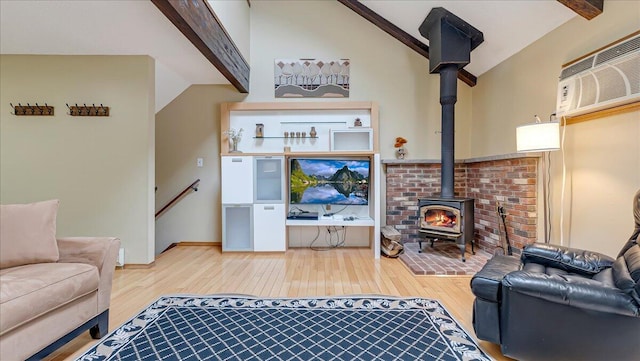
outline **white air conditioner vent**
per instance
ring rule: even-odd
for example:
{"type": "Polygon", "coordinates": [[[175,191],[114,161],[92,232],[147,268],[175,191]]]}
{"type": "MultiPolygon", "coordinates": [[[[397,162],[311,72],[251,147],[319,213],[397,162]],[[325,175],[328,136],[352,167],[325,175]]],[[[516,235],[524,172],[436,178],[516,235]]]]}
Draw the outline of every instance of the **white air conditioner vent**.
{"type": "Polygon", "coordinates": [[[561,73],[560,79],[564,79],[579,73],[585,70],[589,69],[593,67],[594,56],[593,56],[580,61],[577,63],[563,69],[561,73]]]}
{"type": "Polygon", "coordinates": [[[640,33],[631,38],[606,48],[587,58],[563,68],[560,77],[558,88],[556,115],[561,116],[574,116],[626,104],[640,100],[640,33]]]}
{"type": "Polygon", "coordinates": [[[610,48],[601,52],[596,56],[595,65],[599,65],[616,58],[634,51],[640,49],[640,37],[636,37],[631,39],[616,46],[610,48]]]}

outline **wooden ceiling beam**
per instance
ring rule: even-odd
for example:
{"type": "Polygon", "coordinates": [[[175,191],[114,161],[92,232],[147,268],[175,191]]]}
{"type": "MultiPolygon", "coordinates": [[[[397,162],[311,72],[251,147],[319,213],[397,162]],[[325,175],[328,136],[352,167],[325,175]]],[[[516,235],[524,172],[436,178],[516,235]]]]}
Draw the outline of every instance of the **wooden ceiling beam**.
{"type": "Polygon", "coordinates": [[[556,0],[561,3],[575,12],[579,15],[588,20],[590,20],[599,15],[603,12],[603,6],[604,0],[556,0]]]}
{"type": "Polygon", "coordinates": [[[208,5],[206,0],[150,0],[223,75],[241,93],[249,93],[249,79],[250,71],[249,66],[213,11],[208,5]]]}
{"type": "MultiPolygon", "coordinates": [[[[367,7],[357,0],[336,0],[393,37],[410,48],[426,58],[429,59],[429,47],[425,44],[411,35],[401,29],[381,16],[367,7]]],[[[458,73],[457,78],[472,87],[476,85],[477,81],[477,77],[462,68],[458,73]]]]}

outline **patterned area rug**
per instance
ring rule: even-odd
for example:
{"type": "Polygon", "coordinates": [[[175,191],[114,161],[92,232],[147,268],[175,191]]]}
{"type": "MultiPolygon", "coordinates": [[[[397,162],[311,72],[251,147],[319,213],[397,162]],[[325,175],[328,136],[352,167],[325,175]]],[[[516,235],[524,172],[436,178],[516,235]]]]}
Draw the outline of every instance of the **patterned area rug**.
{"type": "Polygon", "coordinates": [[[377,296],[289,299],[266,299],[237,295],[212,296],[175,295],[162,297],[110,334],[76,360],[303,360],[491,360],[457,323],[438,301],[418,298],[409,299],[377,296]]]}

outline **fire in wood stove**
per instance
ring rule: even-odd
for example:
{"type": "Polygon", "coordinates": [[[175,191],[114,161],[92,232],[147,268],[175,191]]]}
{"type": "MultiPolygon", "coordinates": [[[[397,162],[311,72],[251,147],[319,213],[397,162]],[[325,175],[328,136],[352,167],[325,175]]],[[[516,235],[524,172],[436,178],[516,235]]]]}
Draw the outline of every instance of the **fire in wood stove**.
{"type": "Polygon", "coordinates": [[[458,220],[459,216],[459,211],[455,209],[448,209],[448,207],[439,207],[435,208],[427,206],[420,210],[423,215],[421,217],[421,228],[441,229],[442,228],[451,230],[454,232],[459,232],[458,220]]]}

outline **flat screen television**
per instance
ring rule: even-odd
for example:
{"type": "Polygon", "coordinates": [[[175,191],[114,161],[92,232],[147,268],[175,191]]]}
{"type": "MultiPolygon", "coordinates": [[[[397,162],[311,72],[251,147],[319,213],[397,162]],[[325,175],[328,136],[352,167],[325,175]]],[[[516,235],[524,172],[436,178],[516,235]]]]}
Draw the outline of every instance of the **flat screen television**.
{"type": "Polygon", "coordinates": [[[368,205],[370,176],[370,159],[343,158],[339,159],[299,158],[290,158],[289,189],[290,193],[289,204],[347,205],[368,205]]]}

